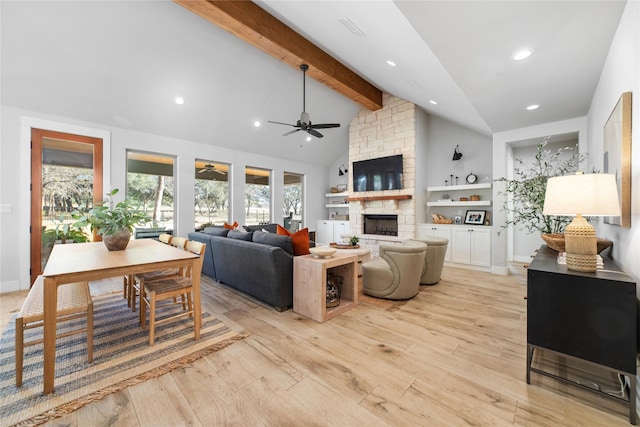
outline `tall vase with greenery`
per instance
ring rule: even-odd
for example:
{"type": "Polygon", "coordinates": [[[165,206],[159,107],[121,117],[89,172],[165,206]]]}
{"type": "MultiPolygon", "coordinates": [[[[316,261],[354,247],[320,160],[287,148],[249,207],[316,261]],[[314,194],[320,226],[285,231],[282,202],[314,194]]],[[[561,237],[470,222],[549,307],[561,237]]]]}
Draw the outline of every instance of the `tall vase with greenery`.
{"type": "Polygon", "coordinates": [[[112,197],[118,193],[119,189],[114,189],[105,196],[105,200],[86,212],[75,212],[74,215],[77,220],[74,225],[80,227],[90,226],[91,230],[96,230],[98,234],[103,236],[103,240],[108,250],[121,250],[126,248],[132,232],[135,225],[141,225],[152,222],[152,218],[141,208],[140,204],[128,198],[123,201],[114,204],[112,197]]]}
{"type": "Polygon", "coordinates": [[[505,190],[499,194],[507,196],[501,211],[507,211],[507,220],[501,228],[505,229],[514,226],[532,233],[551,234],[563,232],[566,225],[571,221],[571,217],[561,216],[549,216],[543,215],[543,211],[547,180],[551,177],[566,175],[576,172],[580,163],[585,160],[585,156],[578,153],[578,146],[561,148],[554,151],[546,148],[548,142],[544,141],[537,146],[537,151],[533,162],[526,162],[520,158],[515,160],[514,179],[501,178],[495,181],[505,183],[505,190]]]}

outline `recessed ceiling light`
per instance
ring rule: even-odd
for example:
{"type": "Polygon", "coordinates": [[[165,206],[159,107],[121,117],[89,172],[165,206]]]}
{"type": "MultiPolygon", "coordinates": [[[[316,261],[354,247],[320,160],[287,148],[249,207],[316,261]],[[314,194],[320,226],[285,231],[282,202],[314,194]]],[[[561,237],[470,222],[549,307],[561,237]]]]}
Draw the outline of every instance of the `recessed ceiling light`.
{"type": "Polygon", "coordinates": [[[177,105],[183,105],[185,101],[183,100],[185,99],[179,96],[176,96],[174,100],[177,105]]]}
{"type": "Polygon", "coordinates": [[[307,136],[306,139],[307,142],[309,142],[313,139],[309,136],[307,136]]]}
{"type": "Polygon", "coordinates": [[[530,111],[538,109],[541,106],[537,104],[533,104],[528,106],[527,105],[526,110],[530,111]]]}
{"type": "Polygon", "coordinates": [[[393,61],[391,60],[387,60],[386,62],[389,66],[394,67],[396,67],[397,64],[393,61]]]}
{"type": "Polygon", "coordinates": [[[252,124],[256,127],[256,128],[261,126],[261,122],[257,120],[252,124]]]}
{"type": "Polygon", "coordinates": [[[534,49],[524,49],[515,53],[511,58],[515,61],[520,61],[525,59],[532,55],[535,51],[534,49]]]}
{"type": "Polygon", "coordinates": [[[432,105],[437,105],[438,104],[437,101],[433,100],[429,100],[429,103],[434,104],[432,105]]]}

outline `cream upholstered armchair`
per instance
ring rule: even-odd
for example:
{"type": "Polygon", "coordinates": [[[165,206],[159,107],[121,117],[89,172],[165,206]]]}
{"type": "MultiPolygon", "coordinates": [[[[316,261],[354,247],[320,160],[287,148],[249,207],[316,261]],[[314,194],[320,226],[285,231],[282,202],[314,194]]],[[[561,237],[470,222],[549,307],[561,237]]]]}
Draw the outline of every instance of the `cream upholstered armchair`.
{"type": "Polygon", "coordinates": [[[418,293],[420,282],[425,266],[425,253],[428,246],[424,243],[412,240],[408,240],[399,245],[380,245],[379,250],[379,257],[373,260],[363,264],[363,293],[375,297],[389,299],[408,299],[413,297],[418,293]]]}
{"type": "Polygon", "coordinates": [[[424,243],[428,246],[425,255],[425,269],[422,275],[420,283],[424,285],[432,285],[438,283],[440,280],[443,269],[449,240],[443,237],[429,236],[422,239],[415,239],[415,241],[424,243]]]}

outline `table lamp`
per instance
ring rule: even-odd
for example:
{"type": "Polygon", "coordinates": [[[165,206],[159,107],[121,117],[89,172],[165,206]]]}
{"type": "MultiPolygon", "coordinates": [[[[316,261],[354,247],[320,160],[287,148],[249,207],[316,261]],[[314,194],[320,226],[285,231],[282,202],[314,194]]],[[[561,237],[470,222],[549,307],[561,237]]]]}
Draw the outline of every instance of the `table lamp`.
{"type": "Polygon", "coordinates": [[[593,272],[597,271],[597,241],[595,229],[583,216],[620,216],[621,213],[615,177],[613,174],[584,174],[579,172],[574,175],[570,175],[548,178],[543,211],[544,215],[576,216],[573,220],[565,229],[565,244],[567,268],[574,271],[593,272]]]}

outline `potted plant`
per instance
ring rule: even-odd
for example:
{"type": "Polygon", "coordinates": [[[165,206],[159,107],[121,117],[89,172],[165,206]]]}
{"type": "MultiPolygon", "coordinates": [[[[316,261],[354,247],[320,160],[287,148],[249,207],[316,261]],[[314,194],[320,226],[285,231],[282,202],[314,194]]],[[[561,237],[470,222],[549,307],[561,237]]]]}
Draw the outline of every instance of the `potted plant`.
{"type": "Polygon", "coordinates": [[[350,238],[350,242],[351,246],[357,246],[359,242],[359,238],[355,235],[354,235],[350,238]]]}
{"type": "Polygon", "coordinates": [[[77,222],[74,225],[78,227],[90,226],[91,230],[96,230],[98,235],[102,235],[103,240],[108,250],[121,250],[125,249],[130,239],[131,234],[135,225],[142,225],[152,221],[152,218],[141,208],[139,204],[127,198],[123,201],[114,204],[112,197],[118,193],[119,189],[115,189],[106,195],[106,200],[100,203],[85,213],[76,213],[77,222]]]}
{"type": "Polygon", "coordinates": [[[503,229],[514,226],[532,233],[537,232],[543,235],[558,236],[571,221],[571,217],[543,215],[543,211],[547,180],[552,177],[570,174],[575,172],[585,156],[577,152],[577,147],[566,147],[553,151],[545,148],[547,144],[546,140],[538,145],[536,154],[533,162],[529,164],[520,159],[515,159],[514,179],[501,178],[496,181],[505,183],[505,191],[498,193],[507,196],[502,209],[508,213],[503,229]],[[568,151],[572,153],[568,156],[564,153],[568,151]]]}

